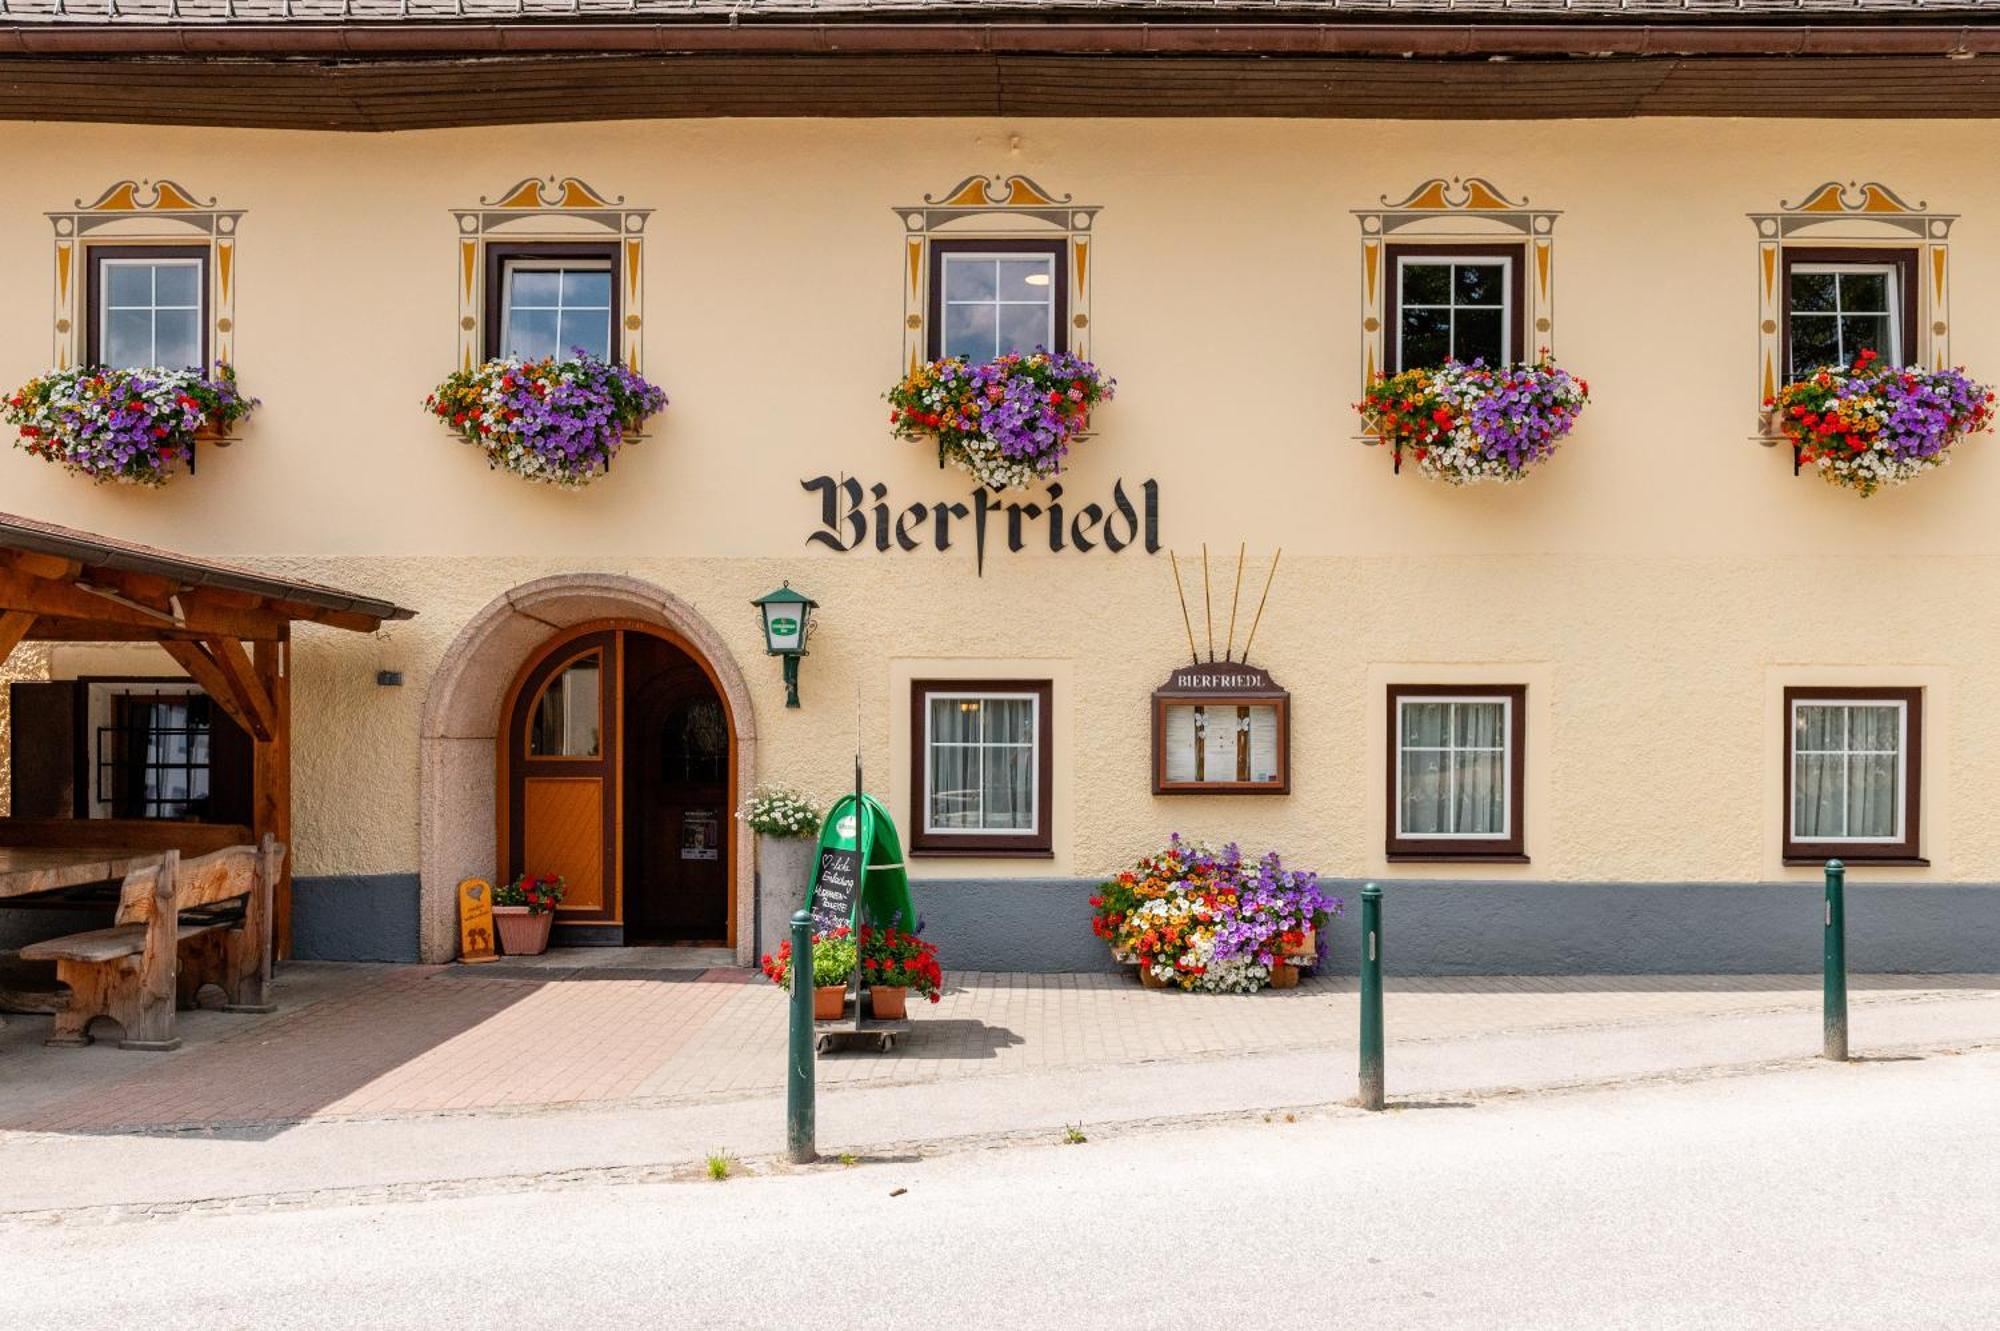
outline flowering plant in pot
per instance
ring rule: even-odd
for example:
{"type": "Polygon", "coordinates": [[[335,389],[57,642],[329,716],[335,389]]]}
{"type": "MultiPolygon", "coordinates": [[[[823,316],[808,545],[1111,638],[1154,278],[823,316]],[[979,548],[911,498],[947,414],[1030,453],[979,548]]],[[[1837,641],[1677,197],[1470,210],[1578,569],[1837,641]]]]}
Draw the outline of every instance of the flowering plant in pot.
{"type": "Polygon", "coordinates": [[[1488,369],[1483,363],[1449,361],[1435,369],[1417,369],[1375,378],[1356,408],[1383,443],[1391,446],[1398,470],[1405,450],[1412,453],[1423,475],[1453,484],[1519,480],[1553,455],[1588,401],[1588,383],[1555,365],[1545,351],[1536,363],[1488,369]]]}
{"type": "Polygon", "coordinates": [[[505,357],[450,375],[426,400],[426,409],[486,453],[490,465],[533,480],[572,488],[583,486],[607,470],[627,435],[668,404],[665,392],[626,367],[606,362],[577,349],[569,359],[549,358],[533,361],[505,357]]]}
{"type": "Polygon", "coordinates": [[[197,442],[223,442],[232,425],[248,416],[260,403],[240,393],[232,367],[220,361],[211,375],[195,370],[77,368],[53,371],[30,380],[5,399],[5,420],[19,429],[18,448],[94,480],[158,486],[165,483],[184,465],[192,472],[197,442]]]}
{"type": "Polygon", "coordinates": [[[564,898],[567,883],[560,875],[524,873],[511,882],[498,886],[493,893],[493,913],[502,950],[509,955],[539,955],[547,950],[555,910],[564,898]]]}
{"type": "Polygon", "coordinates": [[[858,932],[858,953],[862,980],[869,988],[873,1016],[886,1020],[901,1020],[906,1014],[907,995],[911,989],[932,1003],[940,1002],[942,975],[935,945],[914,934],[891,927],[879,928],[863,925],[858,932]]]}
{"type": "MultiPolygon", "coordinates": [[[[814,934],[812,941],[812,975],[815,992],[814,1020],[838,1020],[843,1014],[845,988],[854,975],[858,964],[858,945],[850,927],[843,925],[834,930],[814,934]]],[[[792,952],[790,942],[786,941],[774,952],[761,958],[761,968],[766,977],[788,992],[792,986],[792,952]]]]}
{"type": "Polygon", "coordinates": [[[822,816],[817,803],[805,792],[784,785],[769,784],[758,787],[744,803],[737,816],[757,834],[781,838],[798,838],[817,834],[822,816]]]}
{"type": "Polygon", "coordinates": [[[1791,440],[1798,463],[1813,466],[1825,480],[1868,496],[1884,486],[1897,486],[1949,462],[1953,445],[1966,436],[1990,427],[1995,391],[1970,379],[1961,368],[1927,371],[1917,367],[1893,368],[1872,350],[1862,350],[1851,366],[1824,366],[1787,385],[1765,402],[1778,431],[1791,440]]]}
{"type": "Polygon", "coordinates": [[[1074,354],[1038,349],[1030,354],[1012,353],[978,364],[963,357],[948,357],[917,366],[885,395],[891,405],[890,421],[898,438],[935,443],[940,457],[972,475],[979,484],[995,491],[1023,487],[1058,475],[1071,443],[1087,431],[1091,409],[1115,395],[1115,381],[1074,354]]]}

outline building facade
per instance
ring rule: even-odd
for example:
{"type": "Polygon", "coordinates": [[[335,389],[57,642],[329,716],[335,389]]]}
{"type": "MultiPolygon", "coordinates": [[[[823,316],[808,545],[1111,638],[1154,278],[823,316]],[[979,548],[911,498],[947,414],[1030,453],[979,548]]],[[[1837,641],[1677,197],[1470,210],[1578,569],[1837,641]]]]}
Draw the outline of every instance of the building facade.
{"type": "MultiPolygon", "coordinates": [[[[2000,946],[2000,625],[2000,452],[1973,437],[1949,467],[1864,499],[1796,469],[1761,405],[1811,351],[2000,375],[2000,186],[1973,170],[1993,138],[1983,106],[1825,118],[1722,101],[1676,114],[1546,116],[1552,81],[1476,119],[1381,114],[943,114],[718,114],[322,130],[230,112],[103,111],[63,124],[10,105],[0,226],[0,380],[183,345],[229,362],[261,407],[234,440],[161,489],[92,484],[13,448],[0,457],[8,510],[376,595],[419,612],[371,637],[299,627],[293,656],[294,950],[303,957],[448,960],[460,879],[559,864],[572,878],[572,941],[716,941],[755,957],[798,886],[758,876],[755,840],[731,815],[754,785],[783,781],[831,798],[863,772],[902,823],[920,908],[949,965],[1066,971],[1109,964],[1088,926],[1091,885],[1177,833],[1281,853],[1340,882],[1388,881],[1401,964],[1437,971],[1807,969],[1816,963],[1816,883],[1830,853],[1854,864],[1857,966],[1972,970],[2000,946]],[[1086,356],[1118,382],[1056,482],[994,495],[891,430],[884,390],[932,355],[1044,343],[1086,356]],[[602,346],[671,396],[604,476],[574,493],[498,471],[423,409],[446,374],[537,340],[602,346]],[[1467,358],[1554,359],[1589,382],[1590,403],[1556,456],[1521,483],[1443,486],[1371,439],[1354,407],[1372,373],[1435,360],[1445,345],[1467,358]],[[787,581],[819,605],[793,710],[751,601],[787,581]],[[1156,692],[1171,682],[1215,695],[1198,715],[1156,692]]],[[[109,811],[92,744],[117,696],[156,696],[174,664],[151,648],[55,643],[17,652],[10,672],[73,686],[77,811],[109,811]]]]}

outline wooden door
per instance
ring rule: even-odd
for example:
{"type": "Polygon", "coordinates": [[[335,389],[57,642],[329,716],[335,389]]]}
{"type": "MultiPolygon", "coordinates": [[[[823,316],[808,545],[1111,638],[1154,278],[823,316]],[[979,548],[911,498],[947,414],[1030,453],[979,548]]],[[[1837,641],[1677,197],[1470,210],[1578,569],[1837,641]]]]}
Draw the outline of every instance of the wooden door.
{"type": "Polygon", "coordinates": [[[559,874],[567,881],[559,923],[616,923],[619,919],[617,832],[620,635],[607,630],[564,643],[530,672],[517,696],[509,724],[509,877],[525,872],[559,874]]]}

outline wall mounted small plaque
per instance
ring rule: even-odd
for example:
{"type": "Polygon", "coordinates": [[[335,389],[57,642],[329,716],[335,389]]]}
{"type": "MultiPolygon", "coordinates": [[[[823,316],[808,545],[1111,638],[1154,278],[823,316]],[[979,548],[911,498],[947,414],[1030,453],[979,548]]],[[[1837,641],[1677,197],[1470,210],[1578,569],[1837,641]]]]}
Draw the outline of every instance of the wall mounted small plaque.
{"type": "Polygon", "coordinates": [[[1153,695],[1153,794],[1288,794],[1290,788],[1289,749],[1289,694],[1264,670],[1238,661],[1183,665],[1153,695]]]}

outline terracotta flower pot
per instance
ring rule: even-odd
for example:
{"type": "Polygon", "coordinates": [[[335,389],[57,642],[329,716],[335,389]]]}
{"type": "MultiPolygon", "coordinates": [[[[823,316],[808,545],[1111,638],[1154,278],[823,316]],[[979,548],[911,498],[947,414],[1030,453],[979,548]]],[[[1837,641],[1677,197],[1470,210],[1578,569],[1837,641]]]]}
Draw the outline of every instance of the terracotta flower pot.
{"type": "Polygon", "coordinates": [[[1142,963],[1139,970],[1139,974],[1143,986],[1150,989],[1165,989],[1170,987],[1170,982],[1157,976],[1151,966],[1142,963]]]}
{"type": "Polygon", "coordinates": [[[1317,947],[1316,930],[1309,928],[1303,931],[1303,940],[1290,954],[1291,958],[1296,958],[1303,962],[1310,958],[1315,963],[1317,959],[1317,947]]]}
{"type": "Polygon", "coordinates": [[[1289,989],[1296,988],[1300,981],[1300,973],[1297,967],[1287,962],[1280,961],[1271,966],[1268,984],[1271,989],[1289,989]]]}
{"type": "Polygon", "coordinates": [[[907,988],[902,986],[886,986],[874,985],[870,987],[872,1015],[879,1020],[905,1020],[907,1015],[907,988]]]}
{"type": "Polygon", "coordinates": [[[544,953],[548,947],[553,919],[553,912],[531,913],[526,906],[493,906],[493,915],[501,950],[507,955],[538,955],[544,953]]]}
{"type": "Polygon", "coordinates": [[[842,985],[816,986],[814,1004],[814,1019],[818,1021],[839,1020],[844,1014],[846,986],[842,985]]]}
{"type": "Polygon", "coordinates": [[[229,425],[208,417],[194,430],[193,437],[197,443],[226,447],[232,442],[229,425]]]}

